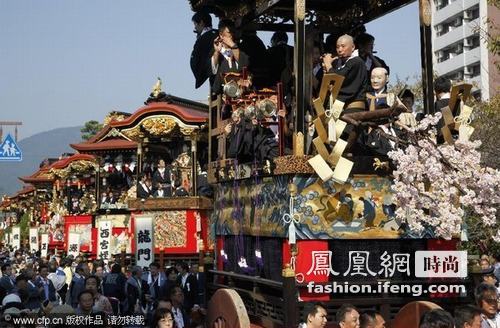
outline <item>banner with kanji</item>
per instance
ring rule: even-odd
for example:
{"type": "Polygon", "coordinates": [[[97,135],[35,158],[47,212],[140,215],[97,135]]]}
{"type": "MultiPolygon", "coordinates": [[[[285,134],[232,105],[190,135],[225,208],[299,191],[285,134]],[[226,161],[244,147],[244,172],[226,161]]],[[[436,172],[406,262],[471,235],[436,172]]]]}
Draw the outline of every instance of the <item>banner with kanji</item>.
{"type": "Polygon", "coordinates": [[[21,242],[20,244],[21,234],[20,227],[18,226],[12,228],[11,241],[11,246],[16,250],[20,249],[20,248],[21,242]]]}
{"type": "Polygon", "coordinates": [[[68,255],[72,255],[75,257],[79,255],[80,249],[80,237],[81,237],[80,233],[73,232],[69,232],[68,238],[67,251],[68,255]]]}
{"type": "Polygon", "coordinates": [[[150,263],[154,262],[153,241],[153,216],[135,216],[135,229],[136,251],[136,264],[141,267],[148,267],[150,263]]]}
{"type": "Polygon", "coordinates": [[[98,251],[97,256],[106,262],[110,259],[111,238],[112,234],[112,222],[109,220],[100,220],[98,227],[98,251]]]}
{"type": "Polygon", "coordinates": [[[29,243],[31,252],[36,252],[39,250],[38,233],[38,228],[30,228],[29,231],[29,243]]]}
{"type": "Polygon", "coordinates": [[[41,241],[40,245],[41,251],[41,257],[43,258],[47,256],[48,249],[49,245],[49,234],[45,233],[40,235],[40,239],[41,241]]]}

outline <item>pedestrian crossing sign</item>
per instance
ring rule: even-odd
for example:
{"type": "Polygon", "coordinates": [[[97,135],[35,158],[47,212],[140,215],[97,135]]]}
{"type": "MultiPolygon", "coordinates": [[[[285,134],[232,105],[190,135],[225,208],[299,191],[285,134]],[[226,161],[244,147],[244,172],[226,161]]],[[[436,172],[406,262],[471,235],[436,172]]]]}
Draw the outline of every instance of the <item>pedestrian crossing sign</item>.
{"type": "Polygon", "coordinates": [[[22,159],[22,152],[10,134],[8,134],[0,146],[0,161],[21,161],[22,159]]]}

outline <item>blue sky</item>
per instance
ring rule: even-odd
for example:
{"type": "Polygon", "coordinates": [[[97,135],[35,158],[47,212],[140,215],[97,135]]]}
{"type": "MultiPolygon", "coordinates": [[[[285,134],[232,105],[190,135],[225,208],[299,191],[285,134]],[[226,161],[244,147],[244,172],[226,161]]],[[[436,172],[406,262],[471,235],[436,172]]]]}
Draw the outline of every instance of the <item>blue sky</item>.
{"type": "MultiPolygon", "coordinates": [[[[133,112],[142,105],[158,75],[163,79],[164,92],[195,100],[205,100],[208,92],[208,85],[194,90],[194,81],[189,66],[189,58],[195,38],[191,21],[192,13],[187,0],[71,0],[0,0],[0,120],[14,120],[24,122],[19,131],[21,139],[39,132],[61,127],[82,125],[86,121],[93,119],[101,121],[110,110],[133,112]]],[[[375,46],[379,57],[383,58],[391,68],[392,78],[412,76],[420,71],[420,59],[418,13],[417,2],[367,24],[367,30],[376,37],[375,46]]],[[[268,46],[269,40],[266,34],[262,41],[268,46]]]]}

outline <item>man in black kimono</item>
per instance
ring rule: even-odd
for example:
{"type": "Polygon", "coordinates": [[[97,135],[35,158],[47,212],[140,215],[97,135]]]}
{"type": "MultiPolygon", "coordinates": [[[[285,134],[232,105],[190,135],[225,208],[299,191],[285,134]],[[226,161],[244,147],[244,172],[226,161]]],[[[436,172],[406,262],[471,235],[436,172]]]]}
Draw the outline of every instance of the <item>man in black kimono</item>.
{"type": "Polygon", "coordinates": [[[253,131],[251,123],[247,120],[243,119],[241,110],[237,110],[232,113],[232,122],[225,127],[225,132],[227,136],[227,158],[234,158],[241,162],[250,162],[254,160],[253,147],[253,131]]]}
{"type": "MultiPolygon", "coordinates": [[[[335,73],[344,76],[344,80],[338,94],[337,99],[344,102],[344,109],[343,114],[365,111],[366,106],[365,101],[366,97],[365,93],[368,82],[367,72],[365,62],[359,57],[354,44],[353,38],[348,35],[343,35],[338,38],[336,47],[337,57],[333,58],[331,54],[325,54],[323,57],[324,70],[329,73],[335,73]]],[[[356,141],[357,137],[361,131],[361,127],[356,127],[349,125],[344,132],[349,135],[348,137],[346,151],[351,152],[353,146],[356,141]]]]}
{"type": "Polygon", "coordinates": [[[199,88],[207,80],[211,74],[210,59],[210,55],[214,41],[217,36],[217,32],[212,29],[212,23],[211,16],[205,12],[197,12],[192,16],[192,21],[194,25],[194,31],[197,35],[197,39],[194,45],[190,60],[191,69],[195,78],[195,88],[199,88]]]}
{"type": "Polygon", "coordinates": [[[359,52],[359,57],[364,60],[368,75],[369,78],[373,69],[377,67],[382,67],[386,69],[389,76],[390,70],[386,63],[380,58],[374,55],[373,48],[374,50],[374,44],[375,38],[371,35],[367,33],[362,33],[356,37],[356,46],[359,52]]]}
{"type": "Polygon", "coordinates": [[[236,29],[234,24],[232,21],[224,19],[219,22],[219,36],[214,41],[213,45],[214,49],[211,61],[212,73],[214,77],[212,88],[212,92],[216,94],[221,94],[223,89],[224,77],[225,73],[241,73],[244,67],[248,67],[249,63],[249,59],[246,53],[241,50],[236,42],[236,29]]]}
{"type": "MultiPolygon", "coordinates": [[[[448,106],[450,101],[451,81],[444,77],[438,77],[434,82],[434,92],[437,100],[434,105],[434,113],[442,112],[442,109],[448,106]]],[[[445,119],[441,118],[437,126],[437,143],[441,144],[445,142],[441,129],[444,125],[444,120],[445,119]]]]}
{"type": "Polygon", "coordinates": [[[345,103],[344,109],[365,109],[365,90],[368,83],[367,72],[364,61],[359,57],[354,45],[353,38],[348,35],[342,35],[337,42],[337,57],[333,58],[331,54],[326,54],[323,58],[324,69],[329,73],[336,73],[345,77],[338,95],[337,99],[345,103]]]}
{"type": "Polygon", "coordinates": [[[449,79],[442,77],[438,77],[434,82],[434,90],[437,101],[435,103],[435,109],[434,107],[435,112],[441,112],[441,111],[444,107],[448,106],[450,98],[451,83],[449,79]]]}
{"type": "Polygon", "coordinates": [[[160,188],[163,189],[163,195],[167,197],[171,195],[171,174],[170,169],[166,168],[165,161],[163,160],[159,160],[157,169],[153,174],[152,180],[153,186],[155,189],[155,191],[160,188]]]}

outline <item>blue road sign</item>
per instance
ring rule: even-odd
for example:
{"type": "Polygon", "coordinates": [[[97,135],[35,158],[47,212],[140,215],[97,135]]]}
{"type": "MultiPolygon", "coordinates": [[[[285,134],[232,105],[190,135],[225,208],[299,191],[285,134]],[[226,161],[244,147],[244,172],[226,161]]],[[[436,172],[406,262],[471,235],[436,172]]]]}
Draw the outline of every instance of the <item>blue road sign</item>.
{"type": "Polygon", "coordinates": [[[22,152],[10,134],[8,134],[0,146],[0,161],[21,161],[22,159],[22,152]]]}

